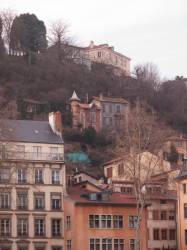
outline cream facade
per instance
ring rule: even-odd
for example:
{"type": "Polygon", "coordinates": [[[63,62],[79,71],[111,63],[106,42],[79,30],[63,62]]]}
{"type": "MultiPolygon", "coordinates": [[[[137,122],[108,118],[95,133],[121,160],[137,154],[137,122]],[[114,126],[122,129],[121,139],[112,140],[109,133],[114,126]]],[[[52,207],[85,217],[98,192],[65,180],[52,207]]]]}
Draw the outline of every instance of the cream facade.
{"type": "Polygon", "coordinates": [[[140,163],[139,164],[138,162],[138,154],[137,157],[137,164],[134,159],[135,156],[133,154],[131,158],[129,156],[127,159],[123,158],[118,158],[111,161],[107,162],[103,165],[104,169],[104,173],[105,177],[112,181],[132,181],[133,179],[132,173],[131,169],[132,170],[134,166],[139,166],[137,165],[140,164],[140,176],[142,181],[148,180],[147,179],[147,177],[151,178],[149,177],[151,176],[147,176],[148,169],[152,176],[153,175],[161,173],[162,173],[166,171],[170,171],[170,163],[162,159],[162,157],[156,156],[149,152],[143,152],[140,156],[140,163]]]}
{"type": "Polygon", "coordinates": [[[89,56],[90,60],[95,62],[100,63],[111,65],[111,66],[115,67],[116,70],[113,71],[117,73],[118,74],[122,73],[125,74],[126,76],[130,76],[130,63],[131,59],[120,53],[115,51],[113,47],[106,44],[95,45],[93,41],[92,40],[90,44],[88,47],[84,48],[85,52],[89,56]]]}
{"type": "MultiPolygon", "coordinates": [[[[64,152],[64,145],[61,137],[54,133],[48,122],[26,121],[15,121],[11,120],[7,125],[5,132],[11,132],[13,141],[5,142],[1,134],[1,150],[0,183],[0,250],[62,250],[64,244],[63,235],[64,237],[63,212],[63,199],[65,192],[65,175],[64,152]]],[[[6,138],[10,135],[5,133],[6,138]]]]}

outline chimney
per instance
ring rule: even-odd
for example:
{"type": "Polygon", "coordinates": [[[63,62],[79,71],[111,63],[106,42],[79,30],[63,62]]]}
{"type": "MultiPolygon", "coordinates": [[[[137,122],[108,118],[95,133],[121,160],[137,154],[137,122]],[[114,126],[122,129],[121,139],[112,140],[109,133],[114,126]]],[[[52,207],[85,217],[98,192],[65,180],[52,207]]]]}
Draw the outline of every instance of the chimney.
{"type": "Polygon", "coordinates": [[[103,100],[103,94],[101,92],[99,96],[100,100],[103,100]]]}
{"type": "Polygon", "coordinates": [[[49,113],[49,123],[52,130],[56,135],[61,136],[62,134],[62,119],[61,114],[58,110],[57,112],[53,112],[49,113]]]}
{"type": "Polygon", "coordinates": [[[94,41],[90,41],[90,43],[89,47],[92,48],[94,47],[94,41]]]}

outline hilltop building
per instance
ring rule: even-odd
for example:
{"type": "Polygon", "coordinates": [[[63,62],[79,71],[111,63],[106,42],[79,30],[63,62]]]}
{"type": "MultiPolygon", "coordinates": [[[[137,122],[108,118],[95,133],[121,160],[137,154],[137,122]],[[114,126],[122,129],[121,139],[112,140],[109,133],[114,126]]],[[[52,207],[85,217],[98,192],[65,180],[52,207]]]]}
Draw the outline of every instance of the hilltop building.
{"type": "Polygon", "coordinates": [[[84,48],[85,53],[88,55],[91,61],[108,65],[112,66],[114,69],[114,73],[119,74],[123,74],[127,76],[130,76],[130,63],[131,59],[128,57],[120,53],[115,51],[113,46],[108,46],[110,45],[106,44],[95,45],[93,41],[91,41],[89,46],[84,48]]]}
{"type": "Polygon", "coordinates": [[[129,109],[129,104],[125,99],[121,98],[119,98],[105,97],[101,95],[98,97],[93,97],[93,99],[91,103],[81,103],[81,102],[75,91],[70,99],[73,123],[73,128],[81,128],[85,129],[86,128],[93,127],[98,132],[102,130],[103,129],[118,129],[122,127],[127,120],[127,117],[129,109]]]}
{"type": "Polygon", "coordinates": [[[0,136],[1,148],[0,155],[1,159],[0,174],[0,250],[61,250],[64,244],[63,233],[63,221],[64,215],[63,200],[63,196],[65,192],[65,175],[64,152],[64,143],[62,137],[61,113],[57,112],[49,114],[49,122],[45,121],[17,120],[6,120],[2,122],[0,136]]]}

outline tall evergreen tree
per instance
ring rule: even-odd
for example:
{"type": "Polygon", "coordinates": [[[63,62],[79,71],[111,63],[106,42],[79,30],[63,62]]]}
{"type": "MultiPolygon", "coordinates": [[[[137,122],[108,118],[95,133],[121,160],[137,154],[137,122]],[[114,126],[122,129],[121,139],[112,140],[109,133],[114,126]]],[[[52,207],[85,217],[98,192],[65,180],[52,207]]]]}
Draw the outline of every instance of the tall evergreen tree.
{"type": "Polygon", "coordinates": [[[11,30],[10,39],[10,45],[12,50],[15,51],[20,51],[26,54],[29,54],[30,52],[34,52],[38,53],[46,49],[47,45],[46,34],[46,28],[44,22],[40,20],[34,14],[30,14],[26,13],[28,14],[22,14],[14,19],[11,30]]]}

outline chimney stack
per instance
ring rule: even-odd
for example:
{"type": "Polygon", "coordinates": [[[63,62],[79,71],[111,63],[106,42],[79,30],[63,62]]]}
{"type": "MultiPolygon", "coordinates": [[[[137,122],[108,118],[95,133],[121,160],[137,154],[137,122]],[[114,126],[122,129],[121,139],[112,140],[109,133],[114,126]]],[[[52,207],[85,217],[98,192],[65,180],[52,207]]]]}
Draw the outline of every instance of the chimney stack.
{"type": "Polygon", "coordinates": [[[52,130],[56,135],[61,136],[62,134],[62,119],[60,111],[56,111],[58,112],[53,112],[49,113],[49,123],[52,130]]]}
{"type": "Polygon", "coordinates": [[[94,41],[90,41],[90,45],[89,46],[90,48],[94,48],[94,41]]]}

